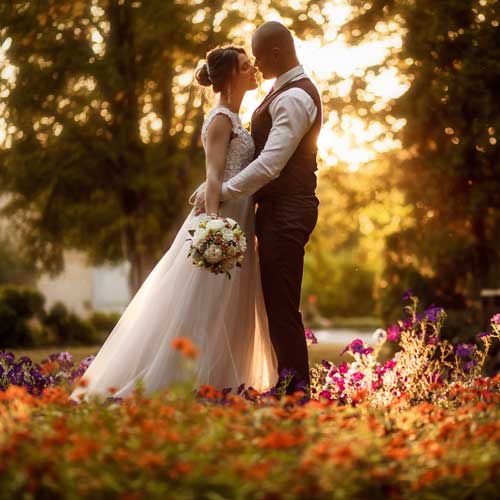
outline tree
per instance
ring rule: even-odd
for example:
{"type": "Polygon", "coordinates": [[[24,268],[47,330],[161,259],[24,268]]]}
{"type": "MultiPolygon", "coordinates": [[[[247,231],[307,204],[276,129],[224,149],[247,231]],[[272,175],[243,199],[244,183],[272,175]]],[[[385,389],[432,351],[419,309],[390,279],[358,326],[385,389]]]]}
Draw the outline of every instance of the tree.
{"type": "MultiPolygon", "coordinates": [[[[197,63],[210,48],[230,40],[237,44],[246,41],[234,34],[241,23],[258,23],[269,6],[250,1],[244,7],[208,0],[175,1],[171,0],[103,0],[91,2],[59,0],[46,0],[39,2],[3,2],[0,6],[0,37],[9,46],[7,54],[16,71],[15,81],[1,83],[0,94],[10,127],[10,147],[0,150],[0,190],[12,195],[3,212],[16,224],[30,258],[40,268],[54,275],[63,269],[63,249],[74,248],[85,251],[93,264],[128,260],[130,264],[130,290],[136,291],[166,248],[185,211],[188,194],[205,170],[199,138],[203,115],[204,95],[197,93],[192,81],[197,63]]],[[[297,15],[296,10],[276,1],[270,5],[286,14],[295,13],[291,27],[301,34],[321,30],[318,22],[297,15]]],[[[306,1],[295,7],[307,13],[317,2],[306,1]]]]}
{"type": "Polygon", "coordinates": [[[383,313],[387,317],[395,314],[395,306],[406,287],[411,286],[424,295],[424,300],[437,302],[445,307],[461,309],[470,306],[478,306],[479,289],[498,286],[500,278],[500,248],[497,235],[500,229],[500,156],[497,137],[500,126],[500,38],[498,34],[499,5],[492,0],[398,1],[378,0],[370,3],[354,1],[355,15],[344,27],[344,33],[354,43],[393,23],[404,32],[403,45],[387,63],[406,75],[411,83],[409,90],[381,111],[372,110],[372,117],[404,119],[407,123],[398,134],[402,142],[402,149],[398,157],[394,158],[392,177],[395,185],[402,189],[414,211],[415,224],[388,239],[385,280],[391,285],[381,292],[383,313]]]}

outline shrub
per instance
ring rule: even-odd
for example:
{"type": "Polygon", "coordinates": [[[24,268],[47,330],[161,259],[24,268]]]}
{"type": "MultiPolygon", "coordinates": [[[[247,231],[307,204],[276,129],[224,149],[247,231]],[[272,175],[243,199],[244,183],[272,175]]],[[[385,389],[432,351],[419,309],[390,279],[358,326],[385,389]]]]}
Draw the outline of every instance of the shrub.
{"type": "Polygon", "coordinates": [[[97,332],[101,334],[109,334],[112,330],[120,318],[121,314],[117,312],[106,313],[98,311],[94,311],[88,320],[92,325],[97,332]]]}
{"type": "Polygon", "coordinates": [[[43,316],[43,309],[45,298],[39,291],[26,287],[15,285],[5,285],[0,287],[0,342],[2,346],[9,347],[30,347],[36,345],[35,336],[37,333],[34,327],[30,326],[29,322],[34,318],[39,321],[40,317],[43,316]]]}
{"type": "Polygon", "coordinates": [[[91,345],[100,341],[100,339],[92,323],[81,319],[75,313],[68,311],[67,307],[62,302],[56,302],[50,309],[43,321],[46,328],[50,330],[56,342],[60,344],[79,345],[91,345]]]}

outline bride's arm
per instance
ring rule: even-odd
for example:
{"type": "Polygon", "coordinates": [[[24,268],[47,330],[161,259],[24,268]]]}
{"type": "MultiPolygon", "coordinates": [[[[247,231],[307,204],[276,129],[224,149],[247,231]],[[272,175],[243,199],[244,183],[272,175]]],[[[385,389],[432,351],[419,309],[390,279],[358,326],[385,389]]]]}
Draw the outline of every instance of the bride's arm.
{"type": "Polygon", "coordinates": [[[218,114],[212,121],[208,127],[207,131],[206,146],[206,171],[205,194],[205,212],[208,214],[217,214],[219,209],[220,197],[220,192],[223,181],[227,150],[232,130],[231,121],[226,115],[218,114]]]}

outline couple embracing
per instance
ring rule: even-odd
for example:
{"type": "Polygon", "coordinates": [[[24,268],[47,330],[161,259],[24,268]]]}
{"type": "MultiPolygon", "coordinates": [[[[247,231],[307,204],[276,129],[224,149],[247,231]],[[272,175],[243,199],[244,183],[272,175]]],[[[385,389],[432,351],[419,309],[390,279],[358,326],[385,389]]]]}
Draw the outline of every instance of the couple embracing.
{"type": "Polygon", "coordinates": [[[253,64],[242,48],[230,45],[214,49],[207,54],[206,63],[195,73],[198,84],[209,87],[220,96],[215,106],[205,115],[201,136],[206,158],[206,180],[193,195],[195,206],[184,222],[168,251],[161,258],[131,301],[83,376],[88,384],[76,388],[69,397],[79,402],[94,393],[106,394],[108,387],[114,387],[114,397],[124,397],[131,392],[140,377],[147,393],[162,389],[184,376],[178,354],[172,347],[173,338],[186,337],[198,347],[200,354],[196,361],[196,385],[210,384],[218,389],[229,388],[234,392],[243,384],[260,392],[273,391],[281,374],[293,375],[286,393],[302,390],[309,396],[309,372],[307,346],[299,307],[305,246],[316,223],[319,201],[315,195],[317,139],[322,125],[322,106],[318,90],[305,73],[297,57],[292,34],[285,26],[277,22],[267,22],[259,27],[252,37],[253,64]],[[187,258],[189,250],[189,232],[206,214],[235,219],[246,234],[248,243],[242,267],[234,271],[231,280],[199,269],[187,258]],[[257,88],[256,73],[259,69],[264,79],[276,78],[274,86],[252,114],[251,135],[242,125],[239,114],[241,102],[246,92],[257,88]]]}

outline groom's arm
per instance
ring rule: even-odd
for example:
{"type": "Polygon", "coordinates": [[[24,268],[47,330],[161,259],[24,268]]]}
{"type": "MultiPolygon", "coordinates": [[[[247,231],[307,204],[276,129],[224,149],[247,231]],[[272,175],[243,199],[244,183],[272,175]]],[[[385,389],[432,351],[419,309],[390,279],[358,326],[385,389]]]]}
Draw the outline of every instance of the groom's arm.
{"type": "Polygon", "coordinates": [[[292,88],[277,96],[269,106],[269,110],[272,120],[272,127],[270,133],[263,149],[259,156],[239,173],[223,184],[221,188],[221,201],[225,201],[251,195],[263,186],[278,177],[306,133],[314,122],[318,111],[312,98],[308,93],[298,88],[292,88]]]}

